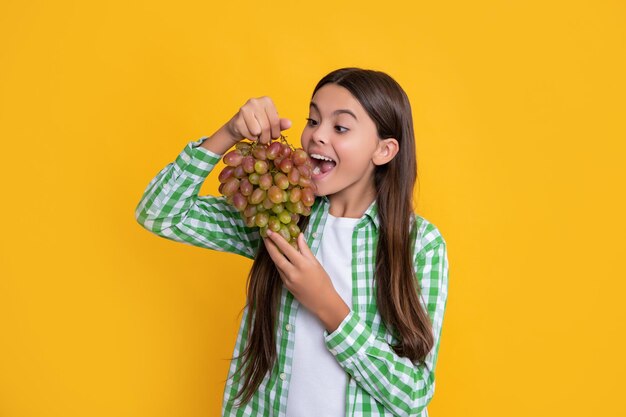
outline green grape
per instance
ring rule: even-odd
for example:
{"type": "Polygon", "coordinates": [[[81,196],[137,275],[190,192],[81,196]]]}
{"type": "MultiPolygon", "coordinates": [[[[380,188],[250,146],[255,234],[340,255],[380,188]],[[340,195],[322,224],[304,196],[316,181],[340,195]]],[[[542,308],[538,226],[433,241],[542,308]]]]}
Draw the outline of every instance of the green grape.
{"type": "Polygon", "coordinates": [[[245,224],[248,227],[252,227],[256,226],[255,219],[255,215],[252,216],[244,218],[245,224]]]}
{"type": "MultiPolygon", "coordinates": [[[[278,204],[275,204],[272,208],[272,212],[276,214],[280,214],[284,209],[284,205],[281,203],[278,204]]],[[[281,197],[281,201],[282,203],[282,191],[280,197],[281,197]]]]}
{"type": "Polygon", "coordinates": [[[289,187],[289,182],[288,178],[284,173],[280,172],[274,175],[274,182],[280,189],[285,190],[289,187]]]}
{"type": "Polygon", "coordinates": [[[288,230],[291,236],[293,237],[297,237],[300,232],[300,230],[297,224],[295,223],[289,223],[288,226],[288,230]]]}
{"type": "Polygon", "coordinates": [[[267,161],[263,160],[257,160],[254,165],[255,171],[256,173],[261,174],[267,173],[269,169],[269,165],[267,161]]]}
{"type": "Polygon", "coordinates": [[[268,224],[269,216],[266,212],[261,212],[256,215],[255,224],[259,227],[263,227],[267,225],[268,224]]]}
{"type": "Polygon", "coordinates": [[[291,222],[291,218],[290,213],[286,210],[278,214],[278,218],[282,224],[283,223],[286,224],[291,222]]]}
{"type": "Polygon", "coordinates": [[[260,174],[259,174],[255,172],[253,173],[251,173],[248,177],[249,182],[254,185],[258,185],[259,184],[260,174]]]}
{"type": "Polygon", "coordinates": [[[280,220],[275,216],[270,216],[268,222],[269,229],[270,229],[275,232],[277,232],[280,230],[281,224],[280,220]]]}
{"type": "Polygon", "coordinates": [[[283,224],[278,232],[285,240],[289,241],[291,240],[291,236],[289,232],[288,228],[286,224],[283,224]]]}

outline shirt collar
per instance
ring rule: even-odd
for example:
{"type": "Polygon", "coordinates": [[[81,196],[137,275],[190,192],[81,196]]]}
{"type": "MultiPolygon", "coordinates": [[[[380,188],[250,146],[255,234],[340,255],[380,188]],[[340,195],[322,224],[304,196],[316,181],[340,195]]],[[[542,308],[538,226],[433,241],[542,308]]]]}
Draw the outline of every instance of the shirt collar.
{"type": "Polygon", "coordinates": [[[370,205],[366,211],[365,211],[364,215],[370,219],[370,220],[376,228],[378,230],[379,226],[378,208],[376,198],[370,205]]]}

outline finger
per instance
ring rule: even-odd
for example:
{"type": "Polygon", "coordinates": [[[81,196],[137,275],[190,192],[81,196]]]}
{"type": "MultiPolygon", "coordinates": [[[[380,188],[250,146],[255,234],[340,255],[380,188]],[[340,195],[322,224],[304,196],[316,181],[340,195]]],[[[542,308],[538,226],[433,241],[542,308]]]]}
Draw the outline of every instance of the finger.
{"type": "Polygon", "coordinates": [[[298,235],[297,240],[297,242],[300,253],[304,256],[308,258],[314,257],[314,256],[307,243],[303,233],[302,232],[298,235]]]}
{"type": "Polygon", "coordinates": [[[261,127],[258,122],[254,114],[249,110],[243,107],[240,111],[243,117],[246,126],[244,130],[247,130],[247,132],[242,131],[241,133],[246,137],[253,141],[256,140],[261,133],[261,127]],[[244,134],[248,132],[248,135],[244,134]]]}
{"type": "Polygon", "coordinates": [[[234,129],[240,133],[236,136],[239,137],[241,141],[242,140],[247,138],[253,140],[256,136],[251,133],[248,129],[245,123],[242,118],[241,122],[236,122],[235,125],[234,129]]]}
{"type": "Polygon", "coordinates": [[[280,119],[276,110],[273,104],[265,108],[266,114],[269,120],[270,128],[271,139],[276,139],[280,137],[280,119]]]}
{"type": "Polygon", "coordinates": [[[263,114],[255,113],[255,116],[258,122],[261,127],[261,133],[259,137],[259,141],[261,144],[265,144],[269,143],[270,139],[270,126],[265,110],[260,110],[263,114]]]}
{"type": "Polygon", "coordinates": [[[275,244],[268,238],[263,239],[263,240],[270,256],[281,274],[284,271],[288,270],[291,264],[287,258],[283,255],[275,244]]]}
{"type": "Polygon", "coordinates": [[[285,130],[290,128],[292,124],[291,120],[286,118],[281,118],[280,121],[280,131],[285,130]]]}
{"type": "Polygon", "coordinates": [[[298,250],[289,244],[279,233],[273,232],[268,228],[267,235],[277,247],[287,258],[291,264],[294,264],[299,254],[298,250]]]}

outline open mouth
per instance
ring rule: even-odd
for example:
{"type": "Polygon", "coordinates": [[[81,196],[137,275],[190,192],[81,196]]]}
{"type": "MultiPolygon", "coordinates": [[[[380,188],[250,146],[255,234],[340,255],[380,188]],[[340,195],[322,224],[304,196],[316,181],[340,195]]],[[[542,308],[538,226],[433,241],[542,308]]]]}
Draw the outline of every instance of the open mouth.
{"type": "Polygon", "coordinates": [[[317,179],[322,177],[330,171],[336,166],[336,162],[332,159],[326,156],[314,153],[309,155],[313,163],[312,176],[313,179],[317,179]]]}

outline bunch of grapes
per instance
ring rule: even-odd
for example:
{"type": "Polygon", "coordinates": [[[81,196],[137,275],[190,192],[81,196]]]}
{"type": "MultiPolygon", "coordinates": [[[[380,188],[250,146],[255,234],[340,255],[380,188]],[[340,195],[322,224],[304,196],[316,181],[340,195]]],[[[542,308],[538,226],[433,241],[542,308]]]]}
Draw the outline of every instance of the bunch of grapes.
{"type": "Polygon", "coordinates": [[[301,148],[296,149],[287,142],[285,136],[281,135],[280,139],[266,144],[244,141],[237,143],[234,149],[224,155],[223,160],[226,166],[220,173],[218,178],[220,182],[219,191],[242,215],[247,227],[259,226],[261,236],[266,237],[268,229],[281,234],[291,245],[297,248],[296,239],[300,232],[297,224],[301,216],[309,216],[315,199],[313,184],[311,179],[312,165],[309,155],[301,148]]]}

